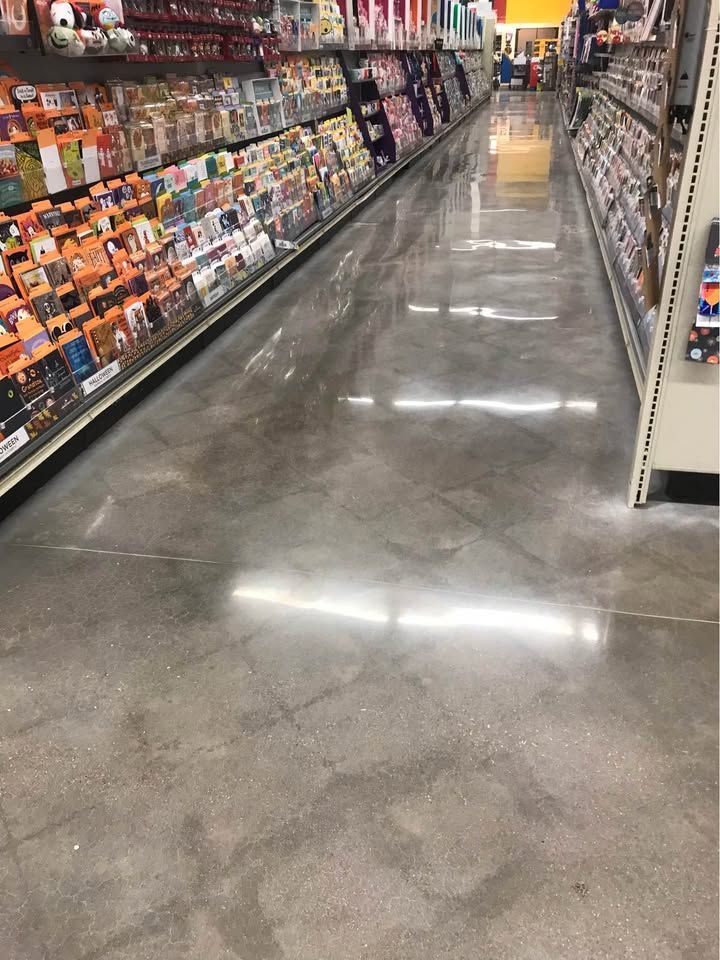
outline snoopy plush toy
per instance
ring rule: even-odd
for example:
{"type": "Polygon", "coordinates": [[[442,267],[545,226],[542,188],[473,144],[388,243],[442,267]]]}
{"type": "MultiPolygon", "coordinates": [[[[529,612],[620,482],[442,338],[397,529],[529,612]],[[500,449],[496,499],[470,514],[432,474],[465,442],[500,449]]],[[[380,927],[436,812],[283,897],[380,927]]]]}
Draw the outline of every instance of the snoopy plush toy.
{"type": "Polygon", "coordinates": [[[135,47],[135,39],[132,33],[120,25],[120,18],[110,7],[100,6],[95,20],[69,0],[53,0],[50,6],[50,16],[51,26],[46,37],[46,43],[49,48],[60,55],[69,57],[113,55],[123,55],[135,47]]]}

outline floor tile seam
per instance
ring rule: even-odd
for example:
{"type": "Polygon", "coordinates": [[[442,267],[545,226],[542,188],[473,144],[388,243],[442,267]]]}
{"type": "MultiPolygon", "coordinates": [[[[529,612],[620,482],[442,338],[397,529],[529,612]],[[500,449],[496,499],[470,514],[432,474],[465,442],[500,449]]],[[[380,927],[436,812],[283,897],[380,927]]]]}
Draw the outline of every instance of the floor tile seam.
{"type": "MultiPolygon", "coordinates": [[[[243,503],[244,510],[256,507],[262,507],[299,493],[318,492],[318,490],[306,485],[310,482],[289,464],[282,464],[292,469],[292,483],[280,493],[267,492],[267,482],[262,482],[262,478],[251,476],[241,478],[241,484],[253,485],[254,489],[242,492],[236,487],[232,487],[227,483],[219,493],[213,492],[213,498],[215,503],[226,503],[229,496],[234,506],[243,503]],[[251,501],[244,504],[244,500],[251,501]]],[[[122,506],[130,505],[137,496],[133,492],[119,493],[113,490],[113,496],[115,504],[122,506]]],[[[175,483],[174,479],[169,479],[160,484],[155,484],[152,490],[153,493],[171,488],[175,483]]]]}
{"type": "MultiPolygon", "coordinates": [[[[481,593],[455,588],[412,584],[371,578],[359,578],[354,576],[342,581],[406,590],[410,592],[428,593],[514,603],[524,606],[538,605],[645,619],[720,626],[720,619],[694,618],[640,611],[624,610],[595,605],[481,593]]],[[[5,546],[44,550],[64,551],[150,560],[157,560],[225,567],[242,567],[243,563],[233,560],[222,560],[140,553],[100,548],[93,548],[67,545],[25,543],[20,541],[7,541],[5,546]]],[[[339,580],[324,572],[285,568],[273,569],[274,573],[328,580],[339,580]]]]}

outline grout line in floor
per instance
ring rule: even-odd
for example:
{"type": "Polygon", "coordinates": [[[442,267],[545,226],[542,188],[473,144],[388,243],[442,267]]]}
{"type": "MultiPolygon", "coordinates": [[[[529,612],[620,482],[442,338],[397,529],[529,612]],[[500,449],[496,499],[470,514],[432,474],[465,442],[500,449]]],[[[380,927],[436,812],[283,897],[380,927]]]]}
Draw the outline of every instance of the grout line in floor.
{"type": "MultiPolygon", "coordinates": [[[[684,617],[627,610],[623,610],[586,604],[496,595],[448,587],[438,587],[409,584],[353,576],[346,578],[354,583],[387,586],[412,591],[481,598],[487,600],[557,607],[615,615],[657,620],[714,625],[720,625],[720,620],[684,617]]],[[[132,558],[160,560],[174,562],[206,565],[243,567],[241,562],[230,560],[216,560],[170,555],[161,555],[69,545],[22,543],[22,541],[7,541],[5,546],[45,550],[63,551],[132,558]]],[[[288,568],[273,568],[274,572],[307,577],[314,577],[332,581],[339,578],[324,573],[288,568]]]]}

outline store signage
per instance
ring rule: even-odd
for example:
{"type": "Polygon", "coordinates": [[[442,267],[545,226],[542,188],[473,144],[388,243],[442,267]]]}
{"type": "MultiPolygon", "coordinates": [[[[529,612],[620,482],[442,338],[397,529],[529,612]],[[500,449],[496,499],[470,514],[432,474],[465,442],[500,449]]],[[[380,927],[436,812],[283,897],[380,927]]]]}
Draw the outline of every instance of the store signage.
{"type": "Polygon", "coordinates": [[[13,434],[0,441],[0,462],[1,462],[16,452],[22,446],[26,444],[29,440],[29,436],[25,428],[22,427],[13,434]]]}
{"type": "Polygon", "coordinates": [[[35,86],[31,84],[18,84],[12,88],[12,94],[15,100],[21,103],[34,101],[37,96],[37,92],[35,86]]]}
{"type": "Polygon", "coordinates": [[[87,396],[99,388],[107,381],[111,379],[120,372],[120,368],[119,361],[116,360],[81,382],[81,388],[84,395],[87,396]]]}

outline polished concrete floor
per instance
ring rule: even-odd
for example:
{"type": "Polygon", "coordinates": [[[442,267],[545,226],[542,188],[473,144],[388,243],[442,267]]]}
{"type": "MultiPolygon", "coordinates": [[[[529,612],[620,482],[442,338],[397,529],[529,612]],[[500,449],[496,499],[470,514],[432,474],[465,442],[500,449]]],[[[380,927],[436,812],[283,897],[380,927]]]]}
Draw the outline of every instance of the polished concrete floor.
{"type": "Polygon", "coordinates": [[[1,526],[3,591],[0,689],[0,958],[16,960],[706,960],[717,957],[717,526],[714,508],[663,504],[630,512],[624,498],[638,402],[584,201],[554,98],[502,94],[415,165],[280,288],[1,526]]]}

